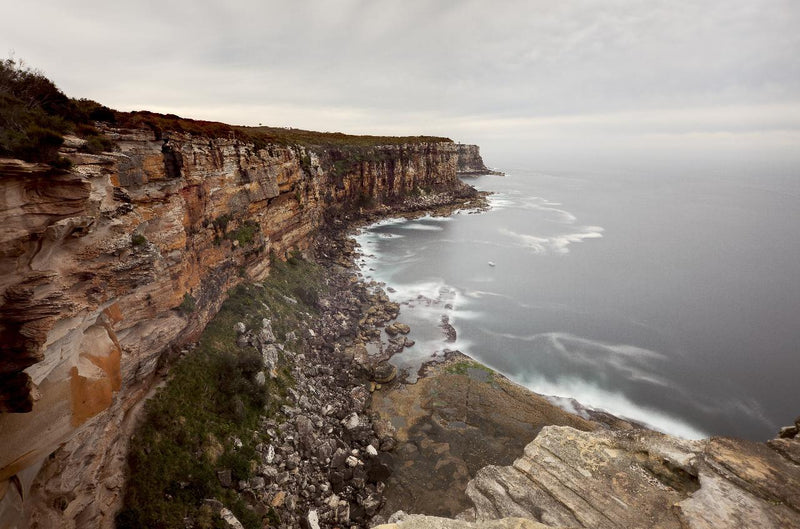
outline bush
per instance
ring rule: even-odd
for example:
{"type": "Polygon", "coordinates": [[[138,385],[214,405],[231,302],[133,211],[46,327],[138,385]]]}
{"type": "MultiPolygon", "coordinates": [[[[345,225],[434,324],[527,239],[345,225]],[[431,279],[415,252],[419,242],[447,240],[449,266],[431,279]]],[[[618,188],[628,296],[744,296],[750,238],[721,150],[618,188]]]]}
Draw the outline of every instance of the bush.
{"type": "Polygon", "coordinates": [[[114,148],[114,142],[106,137],[99,135],[91,135],[86,138],[86,142],[80,149],[80,151],[92,154],[98,154],[104,152],[112,151],[114,148]]]}
{"type": "MultiPolygon", "coordinates": [[[[96,116],[108,117],[111,110],[90,100],[71,100],[40,72],[28,68],[20,61],[8,59],[0,62],[0,155],[15,157],[26,161],[48,163],[57,168],[68,167],[67,162],[57,154],[63,142],[63,135],[71,130],[80,133],[80,127],[89,123],[96,116]]],[[[110,150],[106,139],[92,140],[91,149],[110,150]]]]}
{"type": "Polygon", "coordinates": [[[196,308],[196,302],[193,296],[187,292],[184,296],[183,300],[179,306],[179,310],[185,314],[188,314],[194,312],[196,308]]]}
{"type": "Polygon", "coordinates": [[[249,220],[244,222],[241,226],[234,231],[226,235],[226,238],[238,241],[240,246],[250,245],[254,241],[257,234],[260,233],[260,227],[258,223],[249,220]]]}

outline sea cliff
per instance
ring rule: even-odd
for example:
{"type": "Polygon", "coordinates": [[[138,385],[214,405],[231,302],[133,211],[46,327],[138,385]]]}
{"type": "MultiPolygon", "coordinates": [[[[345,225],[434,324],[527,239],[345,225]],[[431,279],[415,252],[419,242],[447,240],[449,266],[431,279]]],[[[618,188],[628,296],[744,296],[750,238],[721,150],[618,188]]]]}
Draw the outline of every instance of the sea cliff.
{"type": "Polygon", "coordinates": [[[457,172],[465,176],[470,175],[474,176],[486,174],[503,175],[501,171],[492,170],[486,166],[479,152],[479,146],[475,145],[461,144],[457,144],[458,153],[457,172]]]}
{"type": "Polygon", "coordinates": [[[138,404],[150,390],[156,371],[180,345],[193,341],[223,303],[227,292],[241,282],[262,280],[269,274],[270,257],[309,249],[319,228],[345,212],[398,201],[407,195],[445,194],[453,199],[475,193],[457,179],[459,147],[448,140],[397,142],[391,145],[315,148],[288,143],[249,143],[233,136],[218,137],[140,128],[105,128],[101,131],[117,148],[97,155],[81,152],[83,140],[68,136],[61,154],[72,162],[71,170],[59,171],[47,165],[0,158],[0,278],[2,347],[0,408],[0,526],[7,527],[24,518],[30,488],[37,475],[52,474],[57,467],[60,482],[74,484],[74,492],[56,499],[67,518],[78,524],[98,522],[118,501],[122,486],[121,469],[138,404]]]}
{"type": "MultiPolygon", "coordinates": [[[[152,486],[152,497],[173,506],[172,494],[211,484],[226,497],[248,500],[237,508],[249,526],[363,527],[387,521],[393,528],[610,527],[800,527],[800,419],[767,444],[721,438],[687,442],[589,409],[582,417],[564,411],[458,353],[426,367],[418,384],[405,385],[385,359],[408,346],[408,327],[395,321],[400,310],[378,286],[359,282],[353,263],[359,256],[345,229],[356,219],[372,219],[404,210],[453,205],[476,195],[457,175],[487,171],[476,146],[458,145],[441,138],[395,139],[387,143],[337,136],[327,145],[310,144],[301,132],[271,142],[227,129],[213,135],[159,127],[96,126],[114,149],[95,154],[84,152],[85,139],[68,136],[59,154],[71,162],[69,170],[8,158],[0,159],[0,348],[0,527],[113,527],[125,495],[132,439],[141,462],[157,443],[200,446],[197,457],[214,463],[206,484],[172,479],[169,490],[152,486]],[[266,405],[250,438],[209,434],[202,414],[157,416],[148,431],[138,430],[144,404],[176,361],[221,352],[245,361],[232,367],[247,375],[247,392],[284,384],[281,397],[266,405]],[[311,289],[310,276],[298,263],[303,254],[322,263],[311,289]],[[226,456],[240,448],[251,451],[241,455],[242,480],[226,456]],[[196,342],[213,318],[221,335],[196,342]],[[292,288],[263,280],[293,272],[292,288]],[[229,293],[238,291],[238,309],[223,308],[229,293]],[[183,439],[187,427],[203,430],[199,439],[183,439]],[[451,519],[393,513],[399,509],[451,519]],[[180,441],[165,440],[167,429],[180,441]]],[[[229,506],[202,494],[191,515],[169,511],[177,525],[239,524],[229,506]]],[[[138,506],[131,500],[121,514],[126,527],[137,527],[138,506]]],[[[233,416],[242,412],[231,398],[233,416]]]]}

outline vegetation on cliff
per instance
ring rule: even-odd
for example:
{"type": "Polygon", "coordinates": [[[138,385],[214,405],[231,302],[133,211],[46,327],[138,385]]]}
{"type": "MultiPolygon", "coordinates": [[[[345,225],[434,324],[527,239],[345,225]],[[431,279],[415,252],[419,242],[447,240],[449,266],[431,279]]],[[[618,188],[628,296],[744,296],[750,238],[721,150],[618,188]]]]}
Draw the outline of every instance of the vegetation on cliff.
{"type": "Polygon", "coordinates": [[[0,62],[0,156],[16,157],[27,161],[48,163],[56,167],[67,167],[70,163],[58,154],[65,133],[74,133],[87,139],[83,149],[89,152],[99,152],[110,149],[112,144],[98,133],[91,121],[114,121],[114,113],[109,109],[91,100],[69,98],[41,73],[27,67],[20,61],[8,59],[0,62]]]}
{"type": "Polygon", "coordinates": [[[242,322],[248,328],[259,328],[263,318],[269,318],[276,337],[294,353],[302,353],[306,346],[302,336],[286,337],[291,330],[303,328],[316,311],[315,304],[322,285],[321,272],[317,266],[292,257],[288,262],[274,261],[270,277],[264,284],[241,285],[233,289],[219,312],[206,328],[196,349],[172,367],[168,381],[146,405],[146,417],[131,442],[129,457],[130,474],[125,497],[125,507],[116,518],[119,529],[139,527],[183,527],[187,518],[193,520],[201,527],[224,527],[221,520],[203,500],[214,499],[229,507],[246,527],[262,527],[262,516],[246,508],[244,501],[233,488],[224,488],[217,474],[219,469],[228,469],[233,483],[251,478],[256,460],[255,446],[270,439],[259,431],[259,422],[276,415],[293,383],[286,358],[281,355],[274,377],[257,375],[264,369],[261,353],[254,347],[237,345],[237,323],[242,322]]]}
{"type": "MultiPolygon", "coordinates": [[[[98,153],[113,149],[114,143],[95,128],[95,122],[102,122],[122,128],[151,129],[159,140],[165,133],[178,132],[214,138],[234,138],[253,145],[256,150],[272,145],[299,146],[316,150],[330,166],[334,174],[344,173],[360,161],[381,161],[384,155],[374,147],[426,143],[453,143],[450,138],[431,136],[387,136],[353,135],[336,132],[319,132],[290,128],[261,126],[257,127],[234,126],[218,122],[182,118],[174,114],[162,114],[146,111],[119,112],[87,99],[76,99],[68,97],[50,80],[40,72],[24,65],[22,61],[7,59],[0,63],[0,156],[8,156],[34,162],[42,162],[61,168],[69,167],[69,161],[59,155],[59,148],[64,144],[64,134],[74,134],[86,140],[80,149],[85,152],[98,153]]],[[[304,160],[304,165],[310,165],[310,160],[304,160]]]]}

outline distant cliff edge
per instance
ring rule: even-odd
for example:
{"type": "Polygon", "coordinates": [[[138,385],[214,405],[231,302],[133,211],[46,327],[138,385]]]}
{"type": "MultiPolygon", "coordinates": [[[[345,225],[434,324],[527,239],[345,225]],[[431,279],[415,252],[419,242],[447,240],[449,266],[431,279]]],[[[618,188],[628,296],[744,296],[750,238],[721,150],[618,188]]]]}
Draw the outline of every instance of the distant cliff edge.
{"type": "Polygon", "coordinates": [[[457,171],[459,175],[468,176],[475,176],[488,174],[497,175],[505,175],[500,171],[496,171],[486,167],[480,153],[479,146],[475,145],[461,144],[457,144],[458,160],[457,171]]]}

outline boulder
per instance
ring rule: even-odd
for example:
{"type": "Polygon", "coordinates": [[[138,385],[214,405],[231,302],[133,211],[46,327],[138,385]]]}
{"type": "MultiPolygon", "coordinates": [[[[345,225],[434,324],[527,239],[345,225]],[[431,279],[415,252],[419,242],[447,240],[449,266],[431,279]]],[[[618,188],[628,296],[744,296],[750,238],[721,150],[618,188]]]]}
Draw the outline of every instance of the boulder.
{"type": "Polygon", "coordinates": [[[373,378],[376,383],[383,384],[390,382],[397,376],[397,367],[388,362],[384,361],[375,366],[373,373],[373,378]]]}
{"type": "Polygon", "coordinates": [[[220,512],[220,516],[225,523],[232,529],[244,529],[244,527],[241,523],[229,509],[223,507],[220,512]]]}

